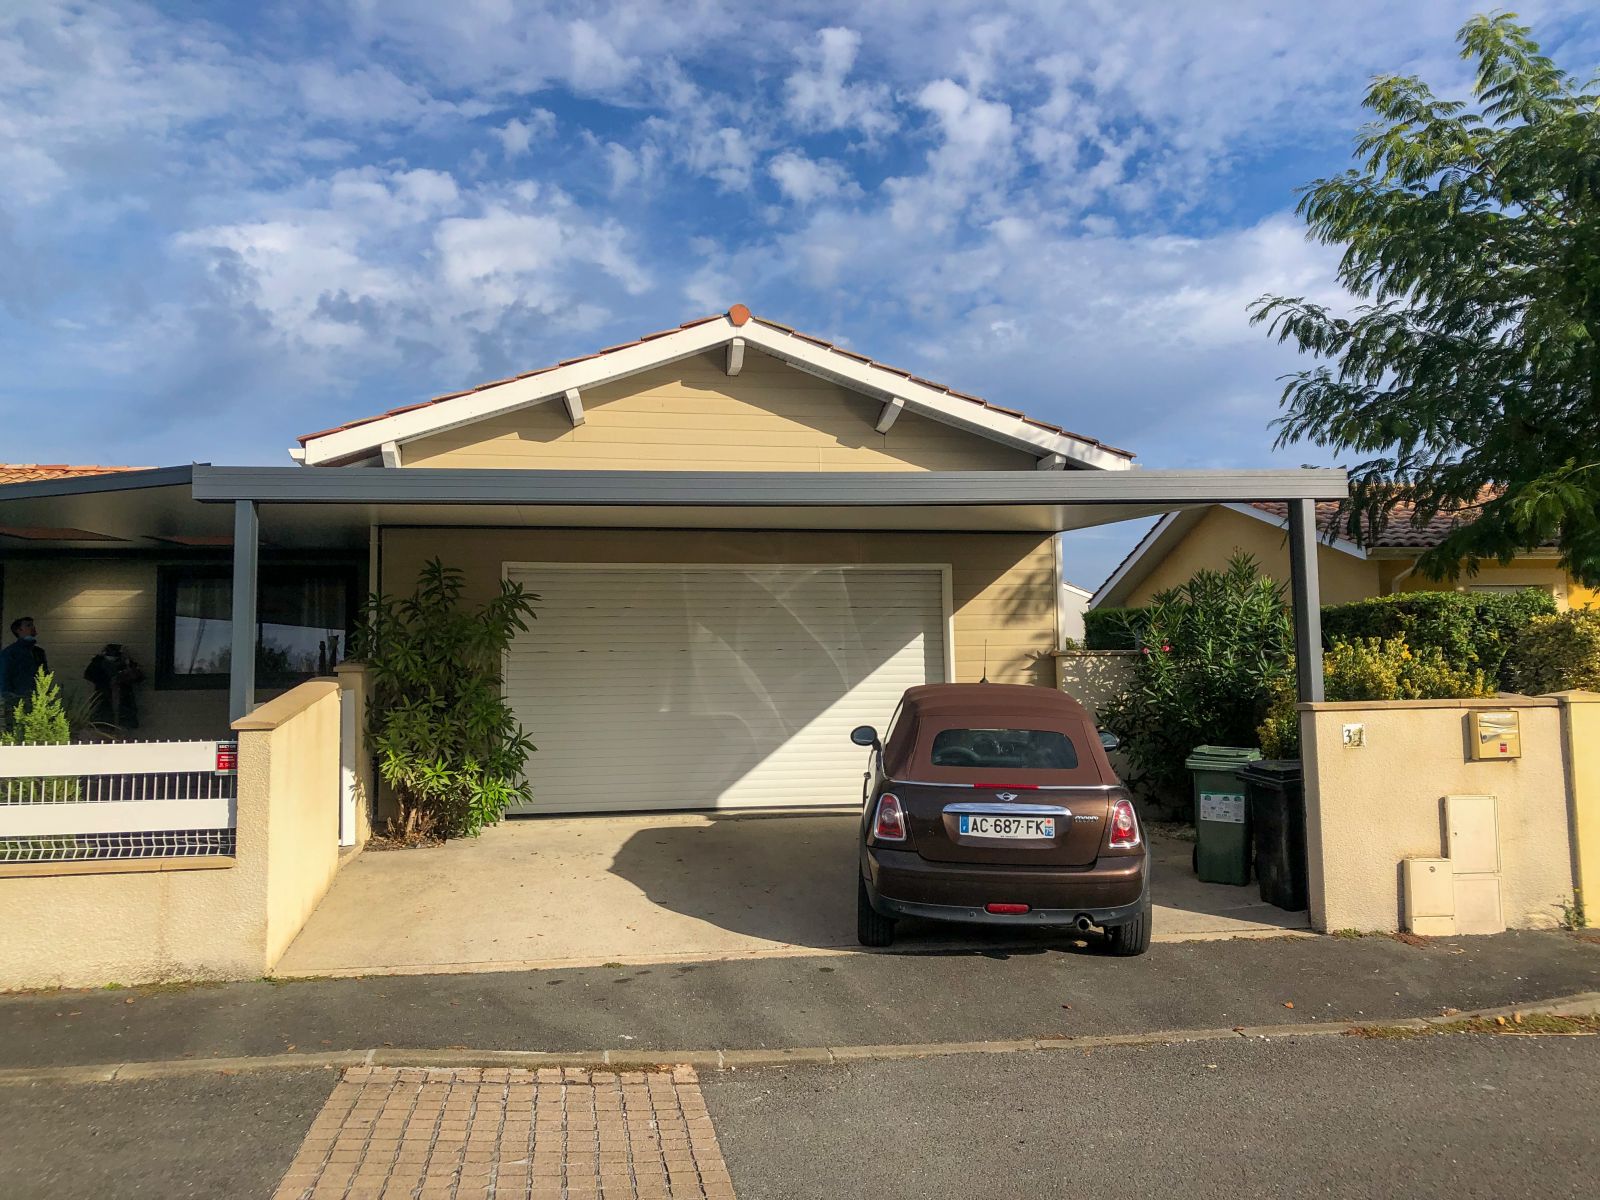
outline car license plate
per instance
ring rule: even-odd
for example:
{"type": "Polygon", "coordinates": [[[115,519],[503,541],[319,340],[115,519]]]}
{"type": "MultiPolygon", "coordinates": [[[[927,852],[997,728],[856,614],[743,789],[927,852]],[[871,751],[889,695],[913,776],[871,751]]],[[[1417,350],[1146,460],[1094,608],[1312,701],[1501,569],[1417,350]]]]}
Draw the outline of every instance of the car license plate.
{"type": "Polygon", "coordinates": [[[1014,839],[1052,839],[1055,835],[1055,817],[1018,817],[998,815],[959,814],[959,833],[968,836],[1014,839]]]}

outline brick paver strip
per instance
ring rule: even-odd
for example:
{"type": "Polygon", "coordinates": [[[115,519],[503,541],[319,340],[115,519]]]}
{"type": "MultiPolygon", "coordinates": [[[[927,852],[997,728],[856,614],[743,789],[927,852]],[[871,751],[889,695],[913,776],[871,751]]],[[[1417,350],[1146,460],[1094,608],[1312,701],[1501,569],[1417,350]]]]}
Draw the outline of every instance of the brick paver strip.
{"type": "Polygon", "coordinates": [[[273,1200],[659,1200],[733,1200],[734,1192],[693,1067],[661,1071],[592,1072],[573,1068],[509,1069],[441,1069],[366,1067],[348,1069],[310,1128],[273,1200]]]}

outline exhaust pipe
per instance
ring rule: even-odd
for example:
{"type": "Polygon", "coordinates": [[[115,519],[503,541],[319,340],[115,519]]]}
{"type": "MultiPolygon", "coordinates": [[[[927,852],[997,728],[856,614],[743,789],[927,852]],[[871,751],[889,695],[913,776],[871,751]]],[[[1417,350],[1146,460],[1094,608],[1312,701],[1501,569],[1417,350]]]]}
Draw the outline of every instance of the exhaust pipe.
{"type": "Polygon", "coordinates": [[[1081,914],[1076,917],[1074,924],[1076,929],[1080,932],[1089,932],[1093,926],[1093,923],[1087,915],[1081,914]]]}

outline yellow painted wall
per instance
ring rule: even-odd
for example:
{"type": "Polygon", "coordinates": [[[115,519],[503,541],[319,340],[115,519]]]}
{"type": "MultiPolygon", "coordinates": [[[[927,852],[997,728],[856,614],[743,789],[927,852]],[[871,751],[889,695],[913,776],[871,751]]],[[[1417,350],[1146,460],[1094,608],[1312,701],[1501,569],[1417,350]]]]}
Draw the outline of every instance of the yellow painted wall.
{"type": "Polygon", "coordinates": [[[239,807],[263,810],[267,815],[265,830],[264,955],[267,968],[276,963],[326,892],[339,866],[340,722],[339,682],[313,679],[264,705],[234,724],[240,743],[239,807]]]}
{"type": "MultiPolygon", "coordinates": [[[[1251,554],[1264,574],[1287,584],[1290,578],[1287,530],[1218,505],[1209,510],[1168,552],[1144,580],[1132,590],[1124,606],[1145,605],[1156,593],[1185,583],[1200,569],[1222,569],[1232,555],[1241,551],[1251,554]]],[[[1379,594],[1377,563],[1364,561],[1327,545],[1318,545],[1318,565],[1322,604],[1343,603],[1379,594]]]]}
{"type": "Polygon", "coordinates": [[[1570,767],[1570,805],[1577,877],[1575,886],[1590,925],[1600,924],[1600,693],[1572,691],[1556,695],[1563,705],[1564,734],[1570,767]]]}
{"type": "Polygon", "coordinates": [[[882,403],[797,370],[750,348],[739,376],[726,376],[724,351],[700,355],[583,392],[585,424],[574,428],[559,398],[408,443],[402,447],[402,463],[409,467],[816,471],[963,470],[1032,470],[1036,456],[904,411],[886,435],[875,431],[882,403]]]}
{"type": "Polygon", "coordinates": [[[500,529],[466,530],[385,529],[382,534],[383,589],[390,594],[408,593],[423,562],[434,556],[467,572],[469,598],[484,599],[497,592],[504,562],[683,563],[728,564],[883,563],[951,564],[954,622],[954,656],[957,681],[977,681],[984,673],[985,644],[991,681],[1054,686],[1056,572],[1050,537],[1031,534],[991,534],[783,531],[772,532],[500,529]]]}
{"type": "Polygon", "coordinates": [[[1416,571],[1393,583],[1415,560],[1384,564],[1396,568],[1391,577],[1390,588],[1407,591],[1446,590],[1471,591],[1476,584],[1486,587],[1530,586],[1549,590],[1560,608],[1576,607],[1581,608],[1594,601],[1595,593],[1570,580],[1555,559],[1526,557],[1513,560],[1510,564],[1486,563],[1473,575],[1464,574],[1456,581],[1431,580],[1416,571]]]}
{"type": "Polygon", "coordinates": [[[1401,927],[1400,863],[1404,858],[1449,856],[1442,835],[1443,797],[1450,795],[1493,795],[1497,801],[1502,907],[1508,928],[1552,927],[1561,919],[1561,903],[1571,899],[1573,885],[1561,709],[1553,698],[1502,700],[1492,702],[1453,700],[1314,705],[1302,713],[1311,916],[1317,929],[1395,930],[1401,927]],[[1515,709],[1519,713],[1523,753],[1520,759],[1476,762],[1467,757],[1466,720],[1471,708],[1515,709]],[[1343,743],[1345,723],[1364,725],[1364,744],[1356,748],[1343,743]]]}
{"type": "MultiPolygon", "coordinates": [[[[1595,592],[1571,581],[1552,558],[1520,558],[1505,566],[1486,564],[1475,574],[1452,583],[1427,579],[1417,572],[1406,573],[1416,559],[1376,557],[1364,561],[1329,545],[1318,545],[1318,564],[1322,604],[1339,604],[1401,591],[1469,589],[1473,586],[1536,586],[1550,589],[1560,607],[1600,603],[1595,592]]],[[[1287,531],[1233,510],[1216,505],[1178,541],[1122,604],[1129,606],[1145,605],[1157,592],[1183,584],[1200,568],[1221,569],[1233,554],[1242,550],[1254,556],[1264,573],[1287,584],[1290,578],[1287,531]]]]}

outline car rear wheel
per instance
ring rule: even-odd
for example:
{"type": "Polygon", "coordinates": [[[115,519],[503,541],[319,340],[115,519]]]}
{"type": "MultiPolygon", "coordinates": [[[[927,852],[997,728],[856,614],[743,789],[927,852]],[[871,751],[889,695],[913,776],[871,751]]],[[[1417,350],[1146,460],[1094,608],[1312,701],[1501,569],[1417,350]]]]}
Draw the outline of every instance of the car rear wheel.
{"type": "Polygon", "coordinates": [[[858,897],[857,934],[860,944],[870,947],[887,947],[893,943],[896,921],[879,913],[872,906],[865,881],[858,876],[858,897]]]}
{"type": "Polygon", "coordinates": [[[1148,949],[1151,941],[1152,903],[1147,895],[1140,908],[1138,915],[1131,922],[1107,929],[1108,947],[1112,955],[1122,957],[1142,956],[1148,949]]]}

